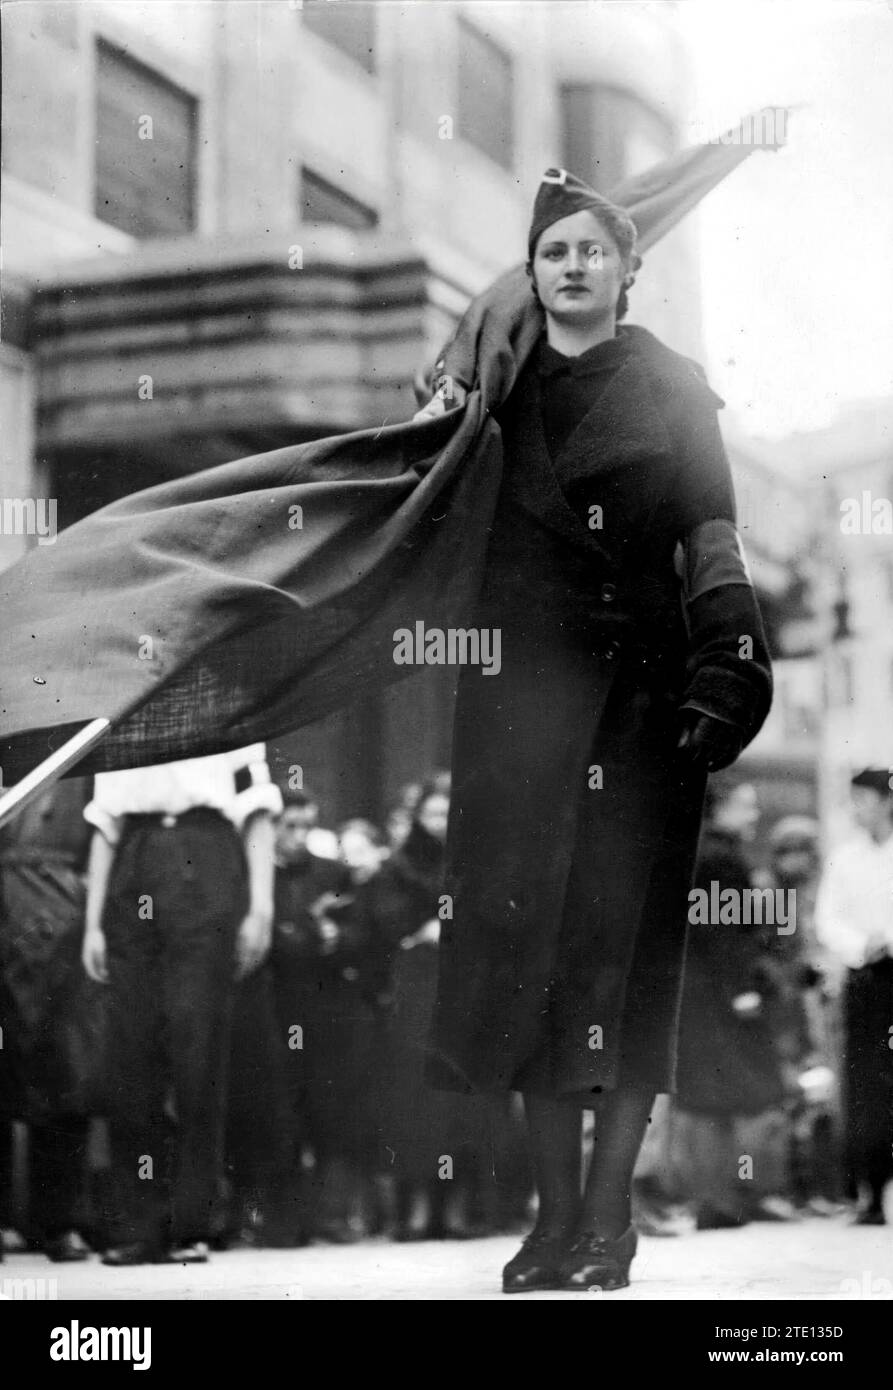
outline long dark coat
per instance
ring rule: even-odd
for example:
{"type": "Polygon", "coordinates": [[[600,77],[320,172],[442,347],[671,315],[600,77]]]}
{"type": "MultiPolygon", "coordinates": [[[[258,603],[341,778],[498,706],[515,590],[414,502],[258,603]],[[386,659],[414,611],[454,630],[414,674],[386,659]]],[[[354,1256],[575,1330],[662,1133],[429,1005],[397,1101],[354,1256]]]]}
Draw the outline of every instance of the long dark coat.
{"type": "Polygon", "coordinates": [[[528,365],[502,415],[505,465],[474,623],[501,631],[501,672],[493,676],[471,666],[462,671],[455,720],[448,879],[455,914],[442,930],[440,983],[429,1072],[435,1084],[470,1089],[530,1089],[583,1099],[623,1083],[672,1090],[687,908],[703,798],[703,774],[693,773],[676,751],[681,704],[736,723],[745,742],[758,729],[768,707],[771,676],[758,611],[748,583],[710,584],[683,614],[675,551],[715,517],[729,527],[734,508],[728,467],[716,425],[716,399],[693,367],[642,330],[628,329],[631,351],[553,464],[545,447],[536,374],[528,365]],[[591,503],[605,506],[603,530],[589,530],[586,507],[571,507],[558,481],[561,473],[589,483],[591,503]],[[739,660],[740,634],[754,637],[753,659],[739,660]]]}

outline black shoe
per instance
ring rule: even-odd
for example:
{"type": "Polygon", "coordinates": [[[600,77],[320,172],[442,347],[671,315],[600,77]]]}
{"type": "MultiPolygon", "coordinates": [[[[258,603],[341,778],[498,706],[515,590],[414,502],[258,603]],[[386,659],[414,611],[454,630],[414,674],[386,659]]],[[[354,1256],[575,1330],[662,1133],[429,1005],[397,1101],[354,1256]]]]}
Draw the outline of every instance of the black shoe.
{"type": "Polygon", "coordinates": [[[465,1241],[484,1239],[494,1234],[493,1227],[483,1222],[464,1221],[445,1222],[441,1238],[446,1240],[465,1241]]]}
{"type": "Polygon", "coordinates": [[[148,1241],[135,1241],[118,1246],[113,1246],[107,1249],[102,1257],[102,1263],[109,1266],[118,1267],[160,1263],[163,1257],[160,1247],[148,1241]]]}
{"type": "Polygon", "coordinates": [[[787,1222],[800,1220],[800,1216],[796,1208],[788,1198],[777,1195],[769,1195],[760,1199],[748,1208],[747,1213],[750,1220],[755,1221],[778,1222],[787,1222]]]}
{"type": "Polygon", "coordinates": [[[867,1225],[886,1225],[886,1219],[885,1214],[882,1208],[870,1207],[857,1215],[853,1223],[860,1226],[867,1225]]]}
{"type": "Polygon", "coordinates": [[[207,1263],[209,1258],[209,1248],[207,1243],[203,1241],[197,1241],[169,1248],[164,1254],[161,1262],[168,1264],[179,1264],[190,1265],[207,1263]]]}
{"type": "Polygon", "coordinates": [[[560,1288],[581,1291],[597,1289],[603,1292],[629,1286],[629,1268],[637,1248],[637,1233],[630,1225],[620,1238],[609,1239],[593,1231],[582,1231],[574,1240],[568,1250],[560,1271],[560,1288]]]}
{"type": "Polygon", "coordinates": [[[523,1242],[520,1250],[503,1269],[503,1292],[508,1294],[542,1290],[556,1289],[560,1287],[560,1267],[568,1252],[568,1241],[564,1238],[553,1237],[534,1229],[523,1242]]]}
{"type": "Polygon", "coordinates": [[[391,1239],[399,1243],[415,1243],[427,1241],[433,1238],[429,1233],[429,1226],[416,1226],[409,1223],[401,1223],[394,1228],[391,1239]]]}
{"type": "Polygon", "coordinates": [[[50,1261],[60,1263],[85,1261],[90,1253],[89,1248],[77,1231],[69,1230],[58,1236],[45,1240],[43,1247],[43,1252],[50,1261]]]}
{"type": "Polygon", "coordinates": [[[742,1211],[735,1211],[704,1205],[698,1209],[696,1221],[697,1231],[737,1228],[748,1223],[750,1218],[742,1211]]]}

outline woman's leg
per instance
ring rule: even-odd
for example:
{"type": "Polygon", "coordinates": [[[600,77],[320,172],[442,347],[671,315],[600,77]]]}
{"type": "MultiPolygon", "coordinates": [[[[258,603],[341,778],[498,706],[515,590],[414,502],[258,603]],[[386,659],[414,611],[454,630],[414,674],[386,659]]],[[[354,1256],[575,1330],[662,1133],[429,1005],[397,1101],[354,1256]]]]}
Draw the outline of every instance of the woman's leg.
{"type": "Polygon", "coordinates": [[[580,1225],[585,1230],[592,1230],[609,1239],[616,1239],[626,1231],[630,1224],[630,1204],[633,1172],[655,1098],[655,1092],[627,1088],[604,1094],[599,1100],[595,1115],[595,1129],[592,1160],[584,1192],[580,1225]]]}
{"type": "Polygon", "coordinates": [[[550,1238],[563,1239],[573,1232],[580,1214],[582,1162],[582,1111],[577,1104],[525,1092],[524,1100],[534,1174],[539,1203],[536,1231],[550,1238]]]}

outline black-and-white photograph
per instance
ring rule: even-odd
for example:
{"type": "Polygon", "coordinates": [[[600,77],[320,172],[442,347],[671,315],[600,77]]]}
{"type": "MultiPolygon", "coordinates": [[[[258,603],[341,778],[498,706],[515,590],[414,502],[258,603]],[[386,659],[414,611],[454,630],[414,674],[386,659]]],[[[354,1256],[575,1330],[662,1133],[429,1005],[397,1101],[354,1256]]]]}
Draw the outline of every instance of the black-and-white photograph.
{"type": "Polygon", "coordinates": [[[150,1311],[121,1308],[132,1329],[90,1325],[90,1304],[209,1301],[553,1301],[711,1305],[701,1361],[844,1362],[846,1306],[893,1299],[893,3],[865,0],[4,0],[0,540],[0,1300],[61,1304],[43,1360],[151,1362],[150,1311]]]}

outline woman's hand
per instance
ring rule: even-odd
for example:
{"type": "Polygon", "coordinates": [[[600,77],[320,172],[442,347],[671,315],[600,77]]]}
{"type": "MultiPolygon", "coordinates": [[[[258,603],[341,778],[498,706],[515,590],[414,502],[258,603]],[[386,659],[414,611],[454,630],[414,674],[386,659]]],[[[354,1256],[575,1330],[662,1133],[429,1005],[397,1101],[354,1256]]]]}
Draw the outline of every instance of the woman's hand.
{"type": "Polygon", "coordinates": [[[442,381],[431,400],[412,417],[415,422],[437,418],[442,415],[465,404],[467,393],[464,388],[447,376],[442,381]]]}
{"type": "Polygon", "coordinates": [[[734,725],[694,710],[684,710],[683,714],[686,721],[678,742],[678,747],[693,764],[705,767],[707,771],[716,771],[730,766],[736,759],[741,750],[743,738],[738,728],[734,725]]]}

